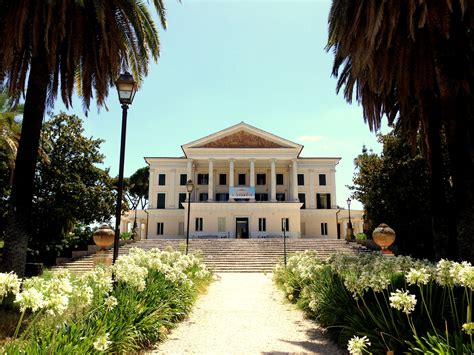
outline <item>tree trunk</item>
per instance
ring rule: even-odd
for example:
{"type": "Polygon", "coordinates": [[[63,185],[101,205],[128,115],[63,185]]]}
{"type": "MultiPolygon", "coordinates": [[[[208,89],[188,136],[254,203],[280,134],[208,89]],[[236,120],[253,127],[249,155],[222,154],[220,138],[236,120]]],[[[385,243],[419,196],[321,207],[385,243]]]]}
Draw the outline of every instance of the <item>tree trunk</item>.
{"type": "Polygon", "coordinates": [[[422,126],[426,154],[430,171],[430,210],[432,221],[433,247],[434,259],[438,260],[441,258],[452,258],[456,256],[456,232],[454,214],[451,207],[448,202],[448,195],[449,193],[446,178],[446,172],[445,159],[443,155],[443,145],[441,137],[442,126],[441,121],[441,112],[439,101],[429,93],[426,93],[421,104],[422,126]]]}
{"type": "Polygon", "coordinates": [[[42,125],[44,116],[49,76],[48,67],[43,55],[40,54],[32,59],[25,102],[21,136],[18,149],[11,193],[9,213],[6,220],[6,231],[3,255],[2,270],[6,272],[13,271],[21,277],[25,271],[28,241],[31,235],[31,227],[30,223],[31,217],[33,194],[33,185],[42,125]]]}

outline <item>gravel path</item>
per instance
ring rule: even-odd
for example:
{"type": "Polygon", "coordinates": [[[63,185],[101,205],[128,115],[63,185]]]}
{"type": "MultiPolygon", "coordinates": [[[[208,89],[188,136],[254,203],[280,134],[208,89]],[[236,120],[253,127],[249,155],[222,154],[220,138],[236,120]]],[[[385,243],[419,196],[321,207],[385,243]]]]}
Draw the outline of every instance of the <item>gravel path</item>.
{"type": "Polygon", "coordinates": [[[303,318],[303,313],[290,304],[284,301],[282,293],[274,287],[271,274],[245,273],[223,273],[217,275],[217,280],[212,283],[207,294],[200,296],[190,317],[170,333],[168,340],[160,344],[151,354],[277,354],[340,354],[338,348],[326,338],[322,330],[314,323],[303,318]]]}

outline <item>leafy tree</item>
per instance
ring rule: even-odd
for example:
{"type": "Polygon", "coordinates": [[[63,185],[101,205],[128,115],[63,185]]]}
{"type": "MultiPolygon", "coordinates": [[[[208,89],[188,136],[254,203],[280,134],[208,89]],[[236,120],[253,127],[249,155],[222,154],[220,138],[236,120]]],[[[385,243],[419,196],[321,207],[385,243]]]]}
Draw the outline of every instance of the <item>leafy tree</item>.
{"type": "Polygon", "coordinates": [[[149,176],[149,166],[147,166],[139,169],[128,178],[124,179],[124,189],[126,202],[130,209],[135,211],[135,216],[133,226],[133,231],[137,226],[137,210],[139,205],[141,209],[144,209],[148,202],[149,176]]]}
{"type": "Polygon", "coordinates": [[[421,136],[431,175],[430,200],[433,223],[434,244],[438,257],[445,255],[456,257],[458,241],[463,258],[473,260],[472,236],[474,232],[474,22],[474,4],[470,1],[457,0],[383,1],[372,0],[366,1],[334,0],[329,14],[329,36],[328,49],[333,49],[335,54],[333,74],[338,77],[337,91],[343,88],[346,100],[351,102],[355,90],[357,100],[362,103],[365,121],[375,130],[379,127],[383,116],[387,116],[389,123],[399,122],[414,146],[418,132],[421,136]],[[449,171],[451,178],[455,202],[455,216],[457,220],[457,230],[446,196],[450,194],[451,185],[446,186],[443,176],[449,171]],[[440,249],[438,242],[445,224],[451,237],[449,250],[440,249]],[[445,134],[449,156],[449,166],[443,165],[443,138],[445,134]]]}
{"type": "MultiPolygon", "coordinates": [[[[109,89],[121,71],[130,70],[139,81],[147,72],[150,59],[158,60],[159,52],[159,42],[158,33],[147,4],[140,0],[80,0],[64,1],[24,0],[18,1],[0,0],[0,83],[5,83],[10,95],[17,100],[26,91],[22,129],[12,186],[11,205],[12,209],[8,219],[2,269],[6,271],[13,270],[21,276],[24,272],[27,244],[33,232],[30,222],[33,199],[33,183],[43,120],[46,107],[52,107],[59,92],[67,107],[71,105],[75,87],[82,98],[84,110],[88,111],[91,99],[95,97],[98,106],[103,106],[109,89]]],[[[163,28],[166,24],[163,0],[152,0],[163,28]]]]}
{"type": "Polygon", "coordinates": [[[98,168],[97,164],[103,163],[104,156],[99,152],[100,145],[103,141],[99,139],[88,138],[83,135],[82,119],[62,113],[45,123],[42,134],[42,145],[48,156],[48,160],[40,159],[35,177],[33,211],[32,216],[33,234],[28,248],[39,252],[39,259],[49,264],[53,263],[58,251],[62,246],[63,242],[78,224],[86,225],[110,219],[114,211],[115,203],[112,180],[107,171],[98,168]]]}
{"type": "Polygon", "coordinates": [[[354,160],[356,171],[351,188],[355,198],[363,203],[371,230],[381,223],[386,223],[396,231],[399,251],[405,254],[412,254],[419,257],[433,257],[432,252],[427,246],[432,238],[429,193],[430,178],[426,161],[423,156],[419,147],[414,152],[406,138],[398,132],[394,131],[390,134],[378,136],[379,142],[383,144],[383,151],[380,156],[369,151],[364,147],[361,154],[354,160]]]}

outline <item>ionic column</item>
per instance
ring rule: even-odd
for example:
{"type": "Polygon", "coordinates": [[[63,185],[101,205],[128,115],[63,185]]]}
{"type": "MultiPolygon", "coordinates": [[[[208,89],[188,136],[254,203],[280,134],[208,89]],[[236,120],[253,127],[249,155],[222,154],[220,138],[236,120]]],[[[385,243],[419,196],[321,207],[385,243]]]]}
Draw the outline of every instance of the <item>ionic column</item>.
{"type": "Polygon", "coordinates": [[[208,201],[211,201],[211,203],[214,199],[214,189],[213,172],[214,174],[213,164],[214,160],[213,159],[209,159],[209,168],[208,177],[209,175],[208,182],[208,201]]]}
{"type": "Polygon", "coordinates": [[[309,204],[309,208],[316,208],[316,204],[315,185],[315,171],[312,169],[310,169],[309,172],[309,181],[310,189],[309,204]]]}
{"type": "MultiPolygon", "coordinates": [[[[255,188],[255,166],[254,168],[255,159],[250,159],[250,186],[251,188],[255,188]]],[[[255,201],[255,199],[251,199],[251,201],[255,201]]]]}
{"type": "Polygon", "coordinates": [[[276,163],[275,159],[272,159],[271,162],[271,202],[276,202],[276,163]]]}
{"type": "Polygon", "coordinates": [[[299,202],[298,193],[297,165],[297,159],[293,159],[292,162],[292,194],[293,199],[295,202],[299,202]]]}
{"type": "MultiPolygon", "coordinates": [[[[231,187],[234,187],[234,159],[230,159],[229,162],[229,193],[231,187]]],[[[234,199],[232,198],[228,199],[231,201],[234,201],[234,199]]]]}

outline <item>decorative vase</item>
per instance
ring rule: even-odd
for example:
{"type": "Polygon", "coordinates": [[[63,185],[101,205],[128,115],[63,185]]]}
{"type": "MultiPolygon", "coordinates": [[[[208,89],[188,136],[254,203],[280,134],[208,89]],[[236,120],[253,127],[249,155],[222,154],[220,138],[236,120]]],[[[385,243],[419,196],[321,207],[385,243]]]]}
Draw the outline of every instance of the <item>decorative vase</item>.
{"type": "Polygon", "coordinates": [[[395,231],[386,224],[382,223],[376,228],[374,230],[372,234],[373,241],[382,248],[382,253],[390,255],[394,254],[387,248],[394,243],[396,236],[395,231]]]}
{"type": "Polygon", "coordinates": [[[100,250],[103,251],[107,251],[107,248],[111,246],[114,242],[115,233],[114,232],[107,224],[102,224],[93,234],[93,239],[95,244],[101,248],[100,250]]]}

